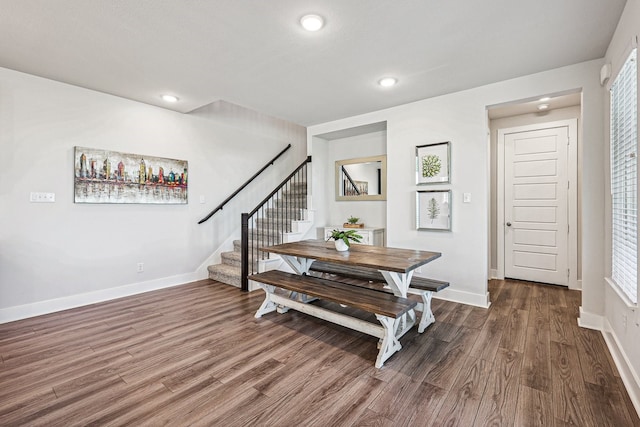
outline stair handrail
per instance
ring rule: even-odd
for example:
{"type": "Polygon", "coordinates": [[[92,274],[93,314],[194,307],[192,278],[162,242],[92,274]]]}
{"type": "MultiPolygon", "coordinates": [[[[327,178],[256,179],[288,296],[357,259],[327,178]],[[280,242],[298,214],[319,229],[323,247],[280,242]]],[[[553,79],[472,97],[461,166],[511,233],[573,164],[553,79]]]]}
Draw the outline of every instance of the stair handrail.
{"type": "Polygon", "coordinates": [[[223,209],[223,207],[247,186],[256,178],[266,169],[270,166],[289,149],[293,145],[289,144],[283,150],[270,161],[268,162],[257,172],[248,180],[243,184],[220,204],[205,217],[198,222],[198,224],[202,224],[212,217],[214,214],[223,209]]]}
{"type": "Polygon", "coordinates": [[[267,196],[260,202],[256,206],[253,210],[246,214],[250,217],[254,214],[266,203],[270,200],[272,196],[276,194],[279,190],[283,188],[287,182],[301,170],[306,164],[311,162],[312,157],[307,155],[307,158],[289,175],[267,196]]]}

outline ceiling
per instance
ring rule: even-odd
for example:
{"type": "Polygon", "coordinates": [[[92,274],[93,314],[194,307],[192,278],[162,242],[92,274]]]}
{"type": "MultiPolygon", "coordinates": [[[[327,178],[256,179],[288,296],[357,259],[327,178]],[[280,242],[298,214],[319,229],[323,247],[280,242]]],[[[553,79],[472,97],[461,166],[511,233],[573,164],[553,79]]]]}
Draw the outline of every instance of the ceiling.
{"type": "Polygon", "coordinates": [[[401,0],[0,0],[0,66],[186,113],[220,99],[305,126],[356,115],[511,78],[603,57],[626,0],[401,0]],[[326,19],[326,26],[316,34],[304,31],[299,24],[300,17],[308,13],[318,13],[326,19]],[[382,88],[376,84],[381,77],[390,75],[400,80],[394,88],[382,88]],[[177,94],[179,102],[167,105],[160,98],[160,94],[177,94]]]}

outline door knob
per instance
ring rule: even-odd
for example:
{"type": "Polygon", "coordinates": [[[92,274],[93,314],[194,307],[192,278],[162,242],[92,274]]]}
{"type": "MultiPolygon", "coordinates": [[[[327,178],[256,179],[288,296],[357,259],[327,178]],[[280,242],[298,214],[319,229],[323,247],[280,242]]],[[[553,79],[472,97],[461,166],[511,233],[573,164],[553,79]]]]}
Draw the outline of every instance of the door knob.
{"type": "Polygon", "coordinates": [[[512,225],[511,222],[507,222],[506,225],[509,227],[512,225]]]}

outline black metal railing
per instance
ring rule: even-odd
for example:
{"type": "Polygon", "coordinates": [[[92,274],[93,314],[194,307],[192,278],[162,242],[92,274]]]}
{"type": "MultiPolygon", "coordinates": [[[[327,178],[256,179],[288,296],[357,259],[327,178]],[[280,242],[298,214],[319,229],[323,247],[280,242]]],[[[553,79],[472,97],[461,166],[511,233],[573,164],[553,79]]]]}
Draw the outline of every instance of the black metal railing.
{"type": "Polygon", "coordinates": [[[248,180],[242,185],[233,193],[228,197],[205,217],[198,222],[198,224],[202,224],[213,216],[214,214],[223,209],[223,207],[239,193],[247,186],[266,169],[270,166],[289,149],[291,148],[291,144],[289,144],[283,150],[270,161],[266,164],[248,180]]]}
{"type": "Polygon", "coordinates": [[[306,160],[249,213],[241,213],[241,249],[242,253],[241,276],[241,287],[242,291],[248,291],[248,276],[257,272],[259,261],[268,258],[268,254],[261,252],[260,248],[271,245],[282,243],[284,234],[292,231],[292,222],[303,219],[304,211],[307,207],[307,164],[312,161],[310,155],[306,160]]]}
{"type": "Polygon", "coordinates": [[[341,167],[343,175],[346,179],[343,182],[343,193],[345,196],[350,195],[361,195],[361,192],[357,185],[352,178],[344,166],[341,167]]]}

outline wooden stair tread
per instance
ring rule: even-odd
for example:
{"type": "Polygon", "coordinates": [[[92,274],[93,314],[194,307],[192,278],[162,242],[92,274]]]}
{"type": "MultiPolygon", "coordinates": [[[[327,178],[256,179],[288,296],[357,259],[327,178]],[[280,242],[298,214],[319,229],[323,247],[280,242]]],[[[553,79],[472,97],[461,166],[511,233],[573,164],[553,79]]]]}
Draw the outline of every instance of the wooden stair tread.
{"type": "Polygon", "coordinates": [[[307,275],[299,275],[276,270],[273,270],[249,276],[250,280],[263,283],[340,304],[377,314],[395,318],[399,317],[416,306],[416,302],[408,299],[357,286],[307,275]]]}

